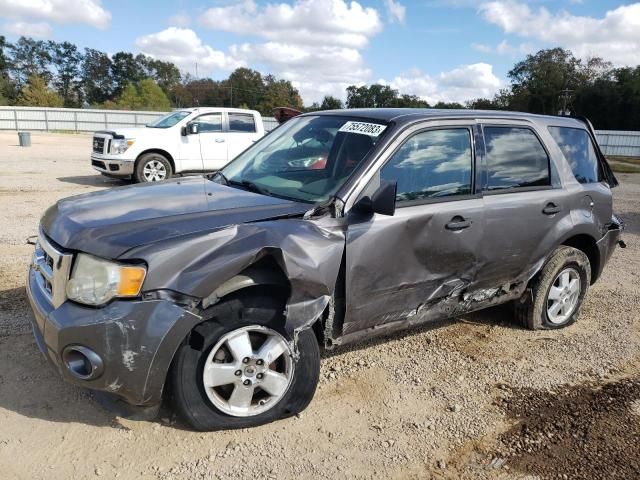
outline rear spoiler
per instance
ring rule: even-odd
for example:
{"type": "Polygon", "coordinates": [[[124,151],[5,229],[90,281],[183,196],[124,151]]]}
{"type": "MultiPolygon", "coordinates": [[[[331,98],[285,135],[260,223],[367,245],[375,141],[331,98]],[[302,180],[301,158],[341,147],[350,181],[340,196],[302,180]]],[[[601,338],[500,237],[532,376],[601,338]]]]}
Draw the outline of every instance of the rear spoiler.
{"type": "Polygon", "coordinates": [[[594,140],[596,152],[598,156],[604,177],[611,189],[619,185],[619,183],[612,170],[606,158],[602,152],[599,145],[595,131],[592,124],[586,117],[582,116],[575,116],[576,119],[582,122],[586,125],[587,129],[592,136],[594,140]]]}

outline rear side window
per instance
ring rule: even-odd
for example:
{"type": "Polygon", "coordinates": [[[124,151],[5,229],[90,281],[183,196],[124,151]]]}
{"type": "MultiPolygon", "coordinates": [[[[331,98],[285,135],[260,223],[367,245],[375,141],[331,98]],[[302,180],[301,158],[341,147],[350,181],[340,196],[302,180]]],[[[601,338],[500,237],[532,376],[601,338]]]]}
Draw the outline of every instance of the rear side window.
{"type": "Polygon", "coordinates": [[[228,113],[229,123],[229,131],[246,132],[256,132],[256,127],[254,117],[252,114],[234,113],[228,113]]]}
{"type": "Polygon", "coordinates": [[[483,128],[486,146],[487,182],[487,190],[494,190],[546,186],[550,185],[549,162],[548,155],[537,137],[530,129],[518,127],[492,127],[483,128]]]}
{"type": "Polygon", "coordinates": [[[581,183],[596,183],[599,181],[598,168],[598,159],[591,139],[588,133],[584,129],[561,127],[549,127],[549,131],[557,143],[571,167],[573,173],[577,181],[581,183]]]}
{"type": "Polygon", "coordinates": [[[453,128],[449,129],[430,130],[415,134],[404,143],[381,170],[381,180],[397,181],[397,202],[419,201],[430,198],[470,194],[472,186],[472,152],[470,131],[465,128],[453,128]]]}

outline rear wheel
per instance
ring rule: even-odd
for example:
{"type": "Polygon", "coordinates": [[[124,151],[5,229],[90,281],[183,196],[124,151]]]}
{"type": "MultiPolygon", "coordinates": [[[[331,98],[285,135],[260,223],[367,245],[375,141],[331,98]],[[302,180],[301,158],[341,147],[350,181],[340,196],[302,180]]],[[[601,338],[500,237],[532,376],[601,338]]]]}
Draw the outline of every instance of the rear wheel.
{"type": "Polygon", "coordinates": [[[155,182],[170,179],[173,173],[171,164],[166,157],[158,153],[149,153],[141,156],[136,163],[134,175],[135,180],[140,183],[149,182],[155,182]]]}
{"type": "Polygon", "coordinates": [[[309,404],[315,392],[319,376],[319,347],[313,331],[309,329],[299,334],[297,347],[299,356],[295,362],[292,345],[283,328],[283,304],[272,296],[239,294],[234,295],[207,310],[206,315],[209,320],[195,327],[188,340],[176,353],[170,376],[174,406],[181,417],[197,430],[214,430],[251,427],[271,422],[300,412],[309,404]]]}
{"type": "Polygon", "coordinates": [[[516,302],[515,313],[522,325],[530,329],[554,329],[566,327],[577,320],[583,300],[590,284],[591,267],[588,257],[581,251],[572,247],[562,246],[554,251],[540,273],[530,284],[532,296],[525,301],[516,302]]]}

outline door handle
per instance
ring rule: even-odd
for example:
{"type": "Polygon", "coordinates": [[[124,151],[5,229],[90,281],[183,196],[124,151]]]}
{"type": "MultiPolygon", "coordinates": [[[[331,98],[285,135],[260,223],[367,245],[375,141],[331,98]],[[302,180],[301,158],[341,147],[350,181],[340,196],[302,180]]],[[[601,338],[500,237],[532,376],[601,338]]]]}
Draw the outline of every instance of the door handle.
{"type": "Polygon", "coordinates": [[[221,143],[225,142],[225,139],[221,138],[216,138],[215,141],[217,143],[221,143]]]}
{"type": "Polygon", "coordinates": [[[550,202],[543,208],[542,212],[546,215],[553,215],[559,213],[561,210],[561,208],[552,202],[550,202]]]}
{"type": "Polygon", "coordinates": [[[454,216],[450,222],[445,225],[446,229],[454,231],[459,231],[470,227],[472,223],[470,220],[467,220],[460,216],[454,216]]]}

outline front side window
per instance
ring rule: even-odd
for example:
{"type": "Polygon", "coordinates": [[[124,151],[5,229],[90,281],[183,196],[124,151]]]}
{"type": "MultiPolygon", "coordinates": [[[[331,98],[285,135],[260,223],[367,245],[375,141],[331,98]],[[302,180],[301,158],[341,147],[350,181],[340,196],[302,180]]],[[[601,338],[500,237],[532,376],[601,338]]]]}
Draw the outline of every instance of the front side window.
{"type": "Polygon", "coordinates": [[[222,131],[222,113],[212,113],[210,114],[205,114],[198,117],[195,121],[198,125],[198,132],[201,133],[214,132],[218,132],[222,131]]]}
{"type": "Polygon", "coordinates": [[[549,161],[548,155],[537,137],[530,129],[519,127],[492,127],[483,128],[486,148],[487,184],[488,190],[495,190],[515,188],[550,186],[549,161]]]}
{"type": "Polygon", "coordinates": [[[256,132],[255,120],[253,114],[233,113],[228,113],[229,123],[229,130],[239,132],[249,132],[251,133],[256,132]]]}
{"type": "Polygon", "coordinates": [[[372,149],[386,128],[383,124],[340,116],[319,115],[297,117],[290,120],[257,142],[228,165],[221,171],[232,186],[245,187],[270,195],[313,203],[324,201],[336,193],[372,149]]]}
{"type": "Polygon", "coordinates": [[[472,161],[471,134],[467,128],[451,128],[449,129],[429,130],[413,135],[397,150],[380,172],[382,180],[397,181],[397,202],[419,201],[430,198],[469,194],[472,192],[472,161]]]}
{"type": "Polygon", "coordinates": [[[163,116],[147,125],[148,128],[169,128],[175,125],[179,122],[186,117],[192,113],[188,111],[176,111],[163,116]]]}
{"type": "Polygon", "coordinates": [[[588,133],[584,129],[561,127],[549,127],[549,131],[557,143],[571,167],[573,173],[577,181],[581,183],[597,183],[599,179],[598,159],[591,139],[588,133]]]}

